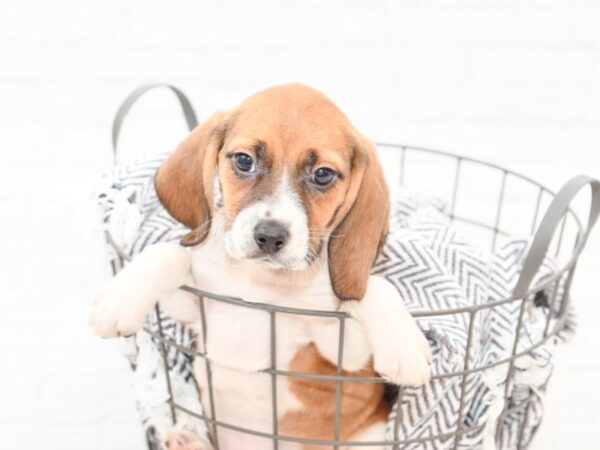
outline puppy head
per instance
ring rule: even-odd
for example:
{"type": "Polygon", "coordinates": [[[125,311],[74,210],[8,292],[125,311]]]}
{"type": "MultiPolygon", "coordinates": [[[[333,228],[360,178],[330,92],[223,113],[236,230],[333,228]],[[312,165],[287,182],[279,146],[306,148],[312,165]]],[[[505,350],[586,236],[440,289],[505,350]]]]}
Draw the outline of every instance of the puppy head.
{"type": "Polygon", "coordinates": [[[224,223],[224,249],[230,257],[240,260],[250,260],[274,270],[306,270],[324,250],[328,252],[330,274],[334,291],[340,299],[359,299],[363,297],[370,270],[387,232],[389,205],[387,186],[373,145],[358,133],[339,109],[321,93],[302,85],[284,85],[270,88],[249,98],[231,112],[215,114],[204,124],[196,128],[163,165],[156,176],[156,190],[161,201],[170,214],[193,230],[181,241],[185,245],[194,245],[203,241],[208,234],[211,220],[218,216],[224,223]]]}

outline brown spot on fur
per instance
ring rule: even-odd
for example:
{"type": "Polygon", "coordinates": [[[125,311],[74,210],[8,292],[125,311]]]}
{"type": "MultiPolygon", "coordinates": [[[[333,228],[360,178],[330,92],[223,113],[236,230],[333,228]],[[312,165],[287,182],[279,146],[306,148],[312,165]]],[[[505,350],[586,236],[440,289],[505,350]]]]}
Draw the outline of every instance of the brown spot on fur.
{"type": "Polygon", "coordinates": [[[333,233],[329,241],[330,274],[334,291],[337,297],[343,300],[350,299],[360,299],[364,296],[371,269],[387,235],[389,224],[389,193],[382,168],[376,156],[375,146],[364,138],[360,138],[360,148],[354,147],[352,161],[353,165],[352,174],[348,195],[353,201],[346,201],[346,210],[343,218],[333,233]]]}
{"type": "Polygon", "coordinates": [[[209,223],[204,223],[187,234],[180,240],[180,244],[185,247],[197,245],[203,241],[206,237],[210,228],[209,223]]]}
{"type": "Polygon", "coordinates": [[[167,211],[176,219],[191,229],[195,229],[201,225],[210,222],[212,205],[212,179],[211,175],[214,171],[216,156],[221,147],[224,140],[226,113],[216,113],[203,124],[196,127],[159,169],[155,178],[155,188],[159,199],[167,211]]]}
{"type": "Polygon", "coordinates": [[[308,152],[307,150],[307,155],[304,162],[304,166],[307,168],[312,168],[315,164],[317,158],[316,153],[314,150],[309,150],[308,152]]]}
{"type": "MultiPolygon", "coordinates": [[[[282,434],[299,437],[328,440],[334,439],[336,385],[335,381],[312,380],[289,377],[288,381],[290,390],[302,404],[302,409],[286,413],[279,421],[279,429],[282,434]]],[[[384,400],[384,385],[380,383],[356,382],[343,382],[340,406],[340,439],[347,440],[358,432],[377,422],[387,420],[390,410],[389,404],[384,400]]],[[[289,370],[305,373],[328,375],[337,375],[337,367],[322,357],[312,343],[298,351],[289,366],[289,370]]],[[[342,372],[347,376],[372,377],[377,376],[372,368],[368,367],[357,372],[342,372]]],[[[305,445],[305,449],[314,448],[305,445]]]]}

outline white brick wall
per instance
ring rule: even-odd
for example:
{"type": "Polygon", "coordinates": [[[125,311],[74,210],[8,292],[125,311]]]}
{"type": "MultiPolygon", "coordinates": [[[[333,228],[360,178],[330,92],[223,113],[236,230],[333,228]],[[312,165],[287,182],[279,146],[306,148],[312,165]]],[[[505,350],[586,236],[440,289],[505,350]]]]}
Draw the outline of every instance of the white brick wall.
{"type": "MultiPolygon", "coordinates": [[[[359,0],[299,1],[183,0],[175,2],[130,0],[78,1],[4,0],[0,7],[0,200],[10,221],[3,220],[0,246],[9,275],[0,285],[5,324],[0,327],[0,353],[3,357],[0,379],[0,432],[7,448],[142,449],[142,442],[129,395],[127,367],[109,344],[90,337],[84,323],[93,290],[108,276],[89,206],[89,193],[98,173],[109,165],[109,125],[118,103],[134,86],[147,81],[167,81],[180,86],[191,95],[202,117],[219,108],[232,105],[255,90],[278,82],[303,81],[328,93],[366,134],[374,138],[440,147],[494,161],[532,175],[556,188],[569,176],[582,171],[600,177],[600,0],[359,0]]],[[[600,441],[593,427],[600,425],[600,396],[595,385],[600,371],[596,327],[600,312],[595,280],[600,250],[598,232],[580,265],[576,297],[583,315],[580,335],[562,358],[549,402],[550,411],[535,448],[599,448],[600,441]]],[[[148,151],[171,148],[185,131],[170,96],[158,92],[142,102],[124,131],[123,148],[148,151]]]]}

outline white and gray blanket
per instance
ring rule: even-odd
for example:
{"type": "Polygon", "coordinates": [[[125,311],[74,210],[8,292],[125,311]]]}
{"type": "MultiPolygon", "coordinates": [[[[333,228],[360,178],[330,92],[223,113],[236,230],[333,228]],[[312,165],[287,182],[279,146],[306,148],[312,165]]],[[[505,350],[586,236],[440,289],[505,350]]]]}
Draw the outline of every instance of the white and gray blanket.
{"type": "MultiPolygon", "coordinates": [[[[469,313],[418,316],[417,321],[432,346],[434,357],[433,380],[428,386],[420,388],[403,388],[389,419],[386,438],[408,441],[397,446],[402,449],[454,449],[456,428],[471,429],[462,434],[458,448],[516,449],[518,436],[522,435],[521,449],[528,445],[542,419],[544,390],[552,369],[552,358],[555,345],[572,335],[574,322],[570,313],[561,332],[518,359],[515,364],[516,370],[507,387],[508,363],[498,364],[486,370],[471,372],[466,378],[462,396],[463,377],[438,378],[444,374],[462,372],[468,351],[468,368],[476,368],[502,361],[512,355],[520,302],[514,302],[478,311],[473,317],[470,345],[468,349],[469,313]],[[441,438],[424,443],[417,440],[435,435],[441,438]]],[[[454,226],[440,201],[401,190],[394,200],[390,234],[372,272],[384,276],[397,287],[409,309],[416,312],[436,312],[482,304],[510,297],[529,244],[529,239],[508,238],[492,253],[478,249],[454,226]]],[[[158,242],[176,240],[186,232],[160,205],[153,187],[153,176],[166,155],[159,155],[118,166],[104,178],[98,198],[102,211],[111,263],[114,272],[147,246],[158,242]]],[[[161,431],[172,426],[160,346],[146,333],[124,340],[125,350],[135,371],[134,387],[139,409],[151,443],[161,431]]],[[[199,408],[193,375],[191,357],[171,346],[166,351],[176,401],[193,409],[199,408]]],[[[548,301],[556,293],[546,290],[529,299],[517,352],[530,348],[544,338],[548,301]]],[[[163,315],[161,322],[164,333],[178,344],[189,347],[193,346],[193,337],[187,330],[163,315]]],[[[540,283],[554,275],[557,270],[554,260],[547,258],[533,283],[540,283]]],[[[179,413],[178,427],[203,428],[202,423],[179,413]]],[[[148,328],[157,332],[158,326],[155,316],[148,319],[148,328]]]]}

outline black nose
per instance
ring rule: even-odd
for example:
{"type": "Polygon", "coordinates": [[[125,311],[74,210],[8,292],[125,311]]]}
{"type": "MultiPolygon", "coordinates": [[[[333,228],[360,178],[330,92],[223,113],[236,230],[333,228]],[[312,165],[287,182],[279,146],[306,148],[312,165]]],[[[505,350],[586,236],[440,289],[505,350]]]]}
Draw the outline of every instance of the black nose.
{"type": "Polygon", "coordinates": [[[261,250],[268,254],[276,253],[285,245],[289,234],[286,227],[279,223],[271,220],[272,221],[263,221],[257,224],[254,230],[254,238],[256,243],[261,250]]]}

